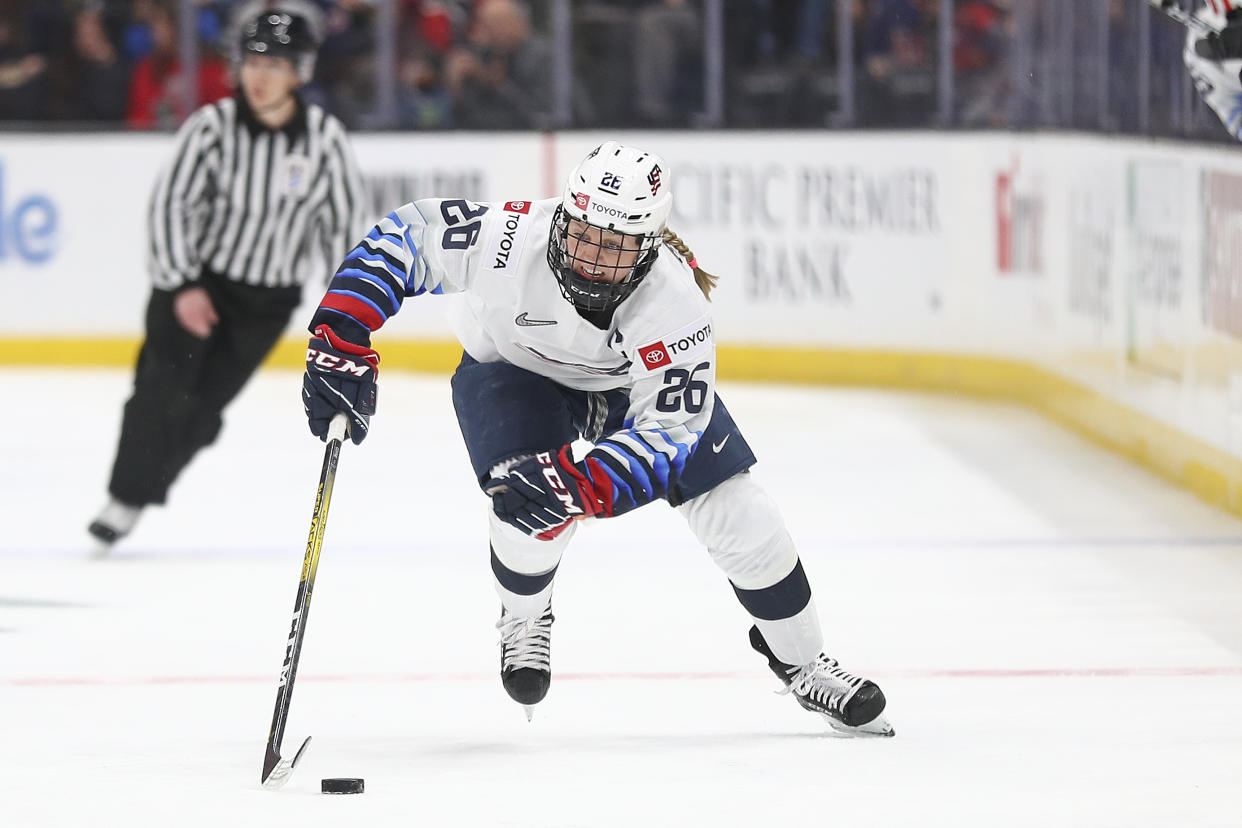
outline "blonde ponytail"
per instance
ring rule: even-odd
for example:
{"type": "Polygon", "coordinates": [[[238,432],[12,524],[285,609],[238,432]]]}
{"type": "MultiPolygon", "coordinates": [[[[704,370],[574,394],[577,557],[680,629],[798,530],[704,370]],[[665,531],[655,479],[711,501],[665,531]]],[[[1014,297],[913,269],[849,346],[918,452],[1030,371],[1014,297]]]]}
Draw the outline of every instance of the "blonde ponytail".
{"type": "Polygon", "coordinates": [[[718,277],[700,268],[693,253],[679,236],[670,229],[665,228],[662,235],[663,241],[681,256],[693,270],[695,282],[705,297],[710,301],[710,292],[717,285],[718,277]]]}

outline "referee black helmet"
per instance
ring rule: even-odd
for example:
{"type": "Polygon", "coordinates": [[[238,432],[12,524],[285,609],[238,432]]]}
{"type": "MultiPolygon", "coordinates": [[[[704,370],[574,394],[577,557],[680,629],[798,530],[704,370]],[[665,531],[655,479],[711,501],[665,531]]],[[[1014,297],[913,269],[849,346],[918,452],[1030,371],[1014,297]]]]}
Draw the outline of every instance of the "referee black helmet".
{"type": "Polygon", "coordinates": [[[243,22],[241,28],[240,49],[242,58],[249,54],[255,54],[289,59],[294,63],[299,79],[303,83],[309,82],[313,74],[315,57],[319,44],[309,21],[301,15],[285,9],[268,9],[243,22]]]}

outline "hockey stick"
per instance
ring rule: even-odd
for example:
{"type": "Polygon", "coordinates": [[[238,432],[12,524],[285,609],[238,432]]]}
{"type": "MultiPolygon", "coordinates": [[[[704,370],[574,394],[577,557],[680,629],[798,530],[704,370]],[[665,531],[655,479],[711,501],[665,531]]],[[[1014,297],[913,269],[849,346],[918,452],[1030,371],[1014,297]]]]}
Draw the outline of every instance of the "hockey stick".
{"type": "Polygon", "coordinates": [[[1216,33],[1214,28],[1198,17],[1194,13],[1183,8],[1174,0],[1146,0],[1149,4],[1163,12],[1166,16],[1198,34],[1205,35],[1216,33]]]}
{"type": "Polygon", "coordinates": [[[341,447],[346,434],[346,416],[338,413],[329,424],[326,446],[299,585],[297,590],[284,662],[281,669],[275,706],[262,772],[262,787],[269,790],[278,789],[286,782],[312,740],[309,735],[291,759],[282,759],[280,751],[288,716],[291,697],[304,637],[306,625],[341,447]]]}

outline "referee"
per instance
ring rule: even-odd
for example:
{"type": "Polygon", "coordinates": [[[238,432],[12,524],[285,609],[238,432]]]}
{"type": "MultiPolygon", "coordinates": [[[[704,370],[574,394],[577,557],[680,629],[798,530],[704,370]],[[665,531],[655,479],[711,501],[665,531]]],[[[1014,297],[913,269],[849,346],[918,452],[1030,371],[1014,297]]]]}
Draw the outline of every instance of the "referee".
{"type": "Polygon", "coordinates": [[[145,317],[146,337],[138,357],[133,393],[126,404],[106,506],[88,528],[103,551],[131,531],[145,506],[164,503],[168,489],[196,453],[213,442],[221,429],[223,409],[240,391],[276,343],[301,299],[301,285],[320,268],[339,261],[363,227],[361,180],[341,122],[301,97],[297,89],[311,78],[318,43],[311,8],[275,3],[274,7],[243,19],[240,29],[239,89],[235,95],[195,110],[178,132],[173,160],[157,179],[149,212],[149,270],[154,283],[145,317]]]}

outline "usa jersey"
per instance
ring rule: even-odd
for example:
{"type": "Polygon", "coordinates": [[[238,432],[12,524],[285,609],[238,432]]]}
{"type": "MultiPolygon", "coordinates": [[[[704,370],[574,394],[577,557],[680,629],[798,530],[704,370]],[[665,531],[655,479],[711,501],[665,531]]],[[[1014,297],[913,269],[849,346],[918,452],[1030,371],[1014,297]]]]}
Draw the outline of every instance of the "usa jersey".
{"type": "Polygon", "coordinates": [[[606,329],[585,321],[563,295],[547,260],[549,234],[558,198],[532,202],[477,203],[459,199],[427,199],[408,203],[382,219],[346,257],[316,312],[310,328],[326,323],[339,337],[369,347],[371,335],[399,310],[405,298],[425,294],[464,294],[453,313],[453,328],[465,351],[480,362],[505,361],[574,389],[586,391],[628,390],[629,409],[622,429],[599,440],[590,455],[612,480],[618,499],[612,511],[617,514],[663,496],[682,470],[710,419],[715,395],[715,349],[708,302],[694,281],[692,269],[668,246],[663,247],[648,275],[615,311],[606,329]]]}

